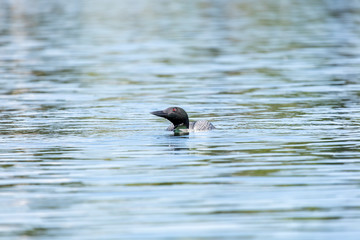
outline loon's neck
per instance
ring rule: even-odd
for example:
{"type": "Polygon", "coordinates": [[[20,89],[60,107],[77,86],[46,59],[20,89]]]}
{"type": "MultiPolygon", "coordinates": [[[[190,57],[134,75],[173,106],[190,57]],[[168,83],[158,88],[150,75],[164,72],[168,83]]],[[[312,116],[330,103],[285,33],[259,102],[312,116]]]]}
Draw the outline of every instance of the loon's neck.
{"type": "Polygon", "coordinates": [[[185,129],[189,129],[189,124],[190,126],[189,121],[189,120],[187,117],[186,119],[182,119],[184,120],[180,123],[176,122],[172,122],[174,126],[174,130],[178,128],[185,129]]]}
{"type": "Polygon", "coordinates": [[[181,125],[176,126],[173,131],[175,132],[173,133],[178,133],[176,134],[186,132],[186,129],[187,131],[189,127],[183,124],[179,124],[181,125]]]}

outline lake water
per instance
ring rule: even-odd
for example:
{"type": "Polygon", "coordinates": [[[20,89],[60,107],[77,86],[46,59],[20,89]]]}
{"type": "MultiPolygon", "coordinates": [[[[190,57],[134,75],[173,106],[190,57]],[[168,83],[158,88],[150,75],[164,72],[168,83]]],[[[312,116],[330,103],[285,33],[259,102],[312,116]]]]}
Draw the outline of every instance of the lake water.
{"type": "Polygon", "coordinates": [[[170,1],[122,0],[57,1],[39,0],[0,0],[0,239],[157,239],[205,240],[226,239],[358,240],[360,232],[360,1],[324,0],[302,1],[292,0],[270,1],[232,0],[170,1]],[[218,128],[214,131],[178,136],[166,131],[169,122],[148,113],[171,106],[182,106],[193,120],[208,119],[218,128]]]}

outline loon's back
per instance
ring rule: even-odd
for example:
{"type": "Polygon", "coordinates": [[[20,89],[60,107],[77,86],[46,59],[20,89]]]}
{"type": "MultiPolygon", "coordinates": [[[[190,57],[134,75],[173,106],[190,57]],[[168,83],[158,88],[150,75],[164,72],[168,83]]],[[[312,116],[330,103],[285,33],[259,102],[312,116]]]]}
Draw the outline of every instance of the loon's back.
{"type": "MultiPolygon", "coordinates": [[[[200,120],[195,122],[190,122],[189,125],[189,130],[192,131],[205,131],[215,129],[214,125],[209,122],[210,121],[204,120],[200,120]]],[[[174,129],[174,125],[172,124],[165,130],[169,131],[173,131],[174,129]]]]}

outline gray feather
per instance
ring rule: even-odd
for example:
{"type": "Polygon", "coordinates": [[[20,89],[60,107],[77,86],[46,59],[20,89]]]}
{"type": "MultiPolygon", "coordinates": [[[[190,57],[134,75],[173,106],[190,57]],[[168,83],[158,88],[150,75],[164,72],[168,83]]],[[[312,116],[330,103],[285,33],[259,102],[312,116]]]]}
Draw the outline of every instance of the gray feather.
{"type": "MultiPolygon", "coordinates": [[[[190,122],[189,125],[189,130],[194,131],[203,131],[215,129],[214,125],[209,122],[210,121],[204,120],[200,120],[195,122],[190,122]]],[[[174,129],[174,125],[171,123],[166,130],[169,131],[173,131],[174,129]]]]}
{"type": "Polygon", "coordinates": [[[211,130],[216,128],[208,121],[206,120],[200,120],[195,122],[191,125],[193,126],[189,126],[191,130],[198,131],[211,130]]]}

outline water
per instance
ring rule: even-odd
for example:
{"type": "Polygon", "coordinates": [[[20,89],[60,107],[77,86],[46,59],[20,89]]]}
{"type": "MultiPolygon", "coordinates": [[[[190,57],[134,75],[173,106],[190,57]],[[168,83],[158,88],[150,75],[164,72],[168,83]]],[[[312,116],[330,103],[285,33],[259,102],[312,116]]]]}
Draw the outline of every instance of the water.
{"type": "Polygon", "coordinates": [[[0,239],[234,239],[358,239],[360,232],[360,149],[360,71],[360,1],[298,1],[294,0],[270,1],[160,1],[114,1],[49,1],[1,0],[0,5],[0,160],[0,239]],[[187,110],[192,120],[208,119],[218,128],[214,131],[175,136],[164,130],[169,123],[148,113],[170,106],[180,106],[187,110]]]}

